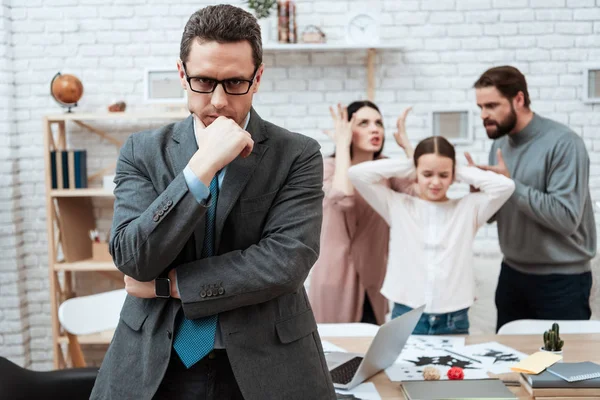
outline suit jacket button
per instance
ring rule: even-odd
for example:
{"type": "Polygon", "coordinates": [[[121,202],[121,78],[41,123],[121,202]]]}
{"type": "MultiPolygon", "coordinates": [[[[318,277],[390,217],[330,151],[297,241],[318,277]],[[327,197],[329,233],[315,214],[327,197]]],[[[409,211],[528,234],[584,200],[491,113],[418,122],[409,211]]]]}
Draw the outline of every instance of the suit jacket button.
{"type": "Polygon", "coordinates": [[[208,289],[207,292],[207,296],[210,297],[214,294],[213,293],[211,289],[208,289]]]}
{"type": "Polygon", "coordinates": [[[172,338],[172,332],[169,330],[167,330],[167,334],[169,340],[170,339],[172,338]]]}
{"type": "Polygon", "coordinates": [[[164,215],[164,211],[161,209],[160,211],[159,209],[157,213],[159,216],[163,216],[164,215]]]}
{"type": "Polygon", "coordinates": [[[224,290],[222,287],[218,289],[218,293],[219,295],[223,295],[224,294],[224,290]]]}
{"type": "Polygon", "coordinates": [[[158,214],[155,214],[153,217],[153,221],[156,222],[158,222],[160,218],[158,214]]]}
{"type": "Polygon", "coordinates": [[[207,295],[206,291],[202,290],[204,291],[201,291],[200,296],[203,298],[205,298],[207,295]]]}
{"type": "Polygon", "coordinates": [[[173,205],[173,202],[170,200],[168,200],[166,204],[167,206],[168,207],[169,207],[173,205]]]}
{"type": "Polygon", "coordinates": [[[165,206],[163,206],[162,210],[166,212],[169,208],[166,204],[165,206]]]}

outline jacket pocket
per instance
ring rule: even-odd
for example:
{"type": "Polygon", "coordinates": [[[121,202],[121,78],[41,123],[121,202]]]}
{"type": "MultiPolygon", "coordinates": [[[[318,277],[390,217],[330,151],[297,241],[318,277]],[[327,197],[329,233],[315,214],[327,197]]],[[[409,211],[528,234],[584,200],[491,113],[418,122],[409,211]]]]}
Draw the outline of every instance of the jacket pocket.
{"type": "Polygon", "coordinates": [[[128,295],[126,299],[120,314],[121,319],[127,326],[135,331],[139,331],[147,318],[148,314],[141,299],[128,295]]]}
{"type": "Polygon", "coordinates": [[[285,320],[276,323],[276,331],[281,342],[285,344],[293,342],[302,338],[310,334],[315,331],[317,327],[315,319],[311,309],[309,309],[299,314],[297,314],[285,320]]]}
{"type": "Polygon", "coordinates": [[[263,210],[268,209],[271,205],[273,199],[277,195],[278,191],[274,191],[269,193],[268,193],[255,197],[243,199],[244,198],[240,199],[240,211],[242,214],[254,212],[263,210]]]}

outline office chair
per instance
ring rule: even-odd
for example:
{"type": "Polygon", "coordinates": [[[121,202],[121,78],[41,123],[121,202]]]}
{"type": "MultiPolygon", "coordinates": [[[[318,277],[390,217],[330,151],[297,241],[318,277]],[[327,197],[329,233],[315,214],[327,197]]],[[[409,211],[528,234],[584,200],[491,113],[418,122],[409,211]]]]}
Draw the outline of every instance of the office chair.
{"type": "Polygon", "coordinates": [[[98,372],[98,368],[80,368],[41,372],[42,371],[34,371],[23,368],[3,357],[0,357],[0,400],[28,400],[51,399],[88,400],[90,395],[98,372]]]}
{"type": "Polygon", "coordinates": [[[379,326],[377,325],[365,323],[323,323],[321,324],[317,324],[319,336],[323,337],[374,337],[379,330],[379,326]]]}
{"type": "Polygon", "coordinates": [[[63,302],[60,306],[58,312],[59,321],[66,332],[69,340],[68,347],[72,363],[74,367],[85,367],[86,365],[77,335],[84,335],[100,333],[116,329],[120,316],[120,312],[127,295],[125,289],[120,289],[96,294],[78,297],[74,297],[63,302]]]}
{"type": "Polygon", "coordinates": [[[543,334],[546,330],[550,329],[553,323],[558,323],[560,327],[560,334],[571,334],[600,333],[600,321],[596,320],[541,320],[523,319],[506,323],[498,330],[498,335],[543,334]]]}

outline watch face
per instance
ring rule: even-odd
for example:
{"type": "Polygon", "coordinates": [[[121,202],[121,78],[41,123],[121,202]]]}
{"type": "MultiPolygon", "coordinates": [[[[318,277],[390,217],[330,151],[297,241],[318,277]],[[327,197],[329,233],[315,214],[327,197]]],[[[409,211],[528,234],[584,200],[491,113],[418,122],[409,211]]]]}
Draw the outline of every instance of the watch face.
{"type": "Polygon", "coordinates": [[[363,43],[376,42],[378,39],[378,29],[376,20],[371,16],[367,14],[358,14],[350,20],[348,28],[348,35],[352,42],[357,43],[363,43]]]}
{"type": "Polygon", "coordinates": [[[170,280],[165,278],[159,278],[155,280],[155,293],[157,297],[170,297],[170,280]]]}

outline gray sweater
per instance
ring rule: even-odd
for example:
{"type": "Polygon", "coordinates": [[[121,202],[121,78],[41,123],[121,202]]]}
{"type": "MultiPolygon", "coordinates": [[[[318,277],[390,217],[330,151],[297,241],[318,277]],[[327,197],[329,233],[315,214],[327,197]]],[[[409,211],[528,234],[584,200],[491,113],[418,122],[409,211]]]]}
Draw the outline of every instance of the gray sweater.
{"type": "Polygon", "coordinates": [[[582,139],[567,126],[534,114],[532,121],[520,132],[495,140],[491,149],[489,159],[490,165],[497,164],[496,150],[500,148],[511,177],[515,181],[516,189],[512,196],[496,214],[500,246],[507,264],[520,272],[534,274],[575,274],[590,271],[590,261],[596,251],[596,230],[592,203],[589,191],[589,157],[582,139]]]}

